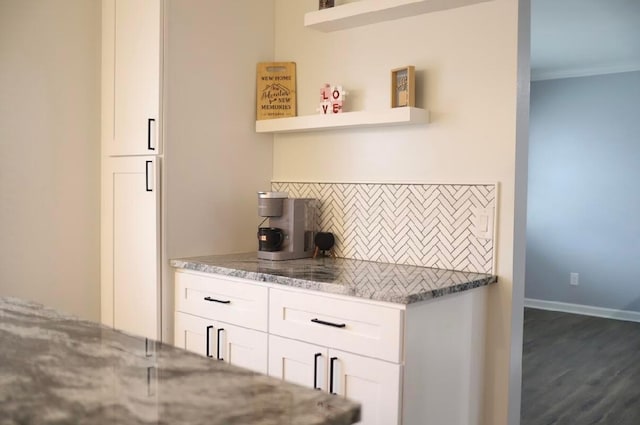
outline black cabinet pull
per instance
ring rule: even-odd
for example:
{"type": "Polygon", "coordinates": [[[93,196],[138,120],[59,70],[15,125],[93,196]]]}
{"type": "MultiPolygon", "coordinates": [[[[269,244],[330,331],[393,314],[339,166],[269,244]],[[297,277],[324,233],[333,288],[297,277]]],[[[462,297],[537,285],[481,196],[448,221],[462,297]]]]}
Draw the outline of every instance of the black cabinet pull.
{"type": "Polygon", "coordinates": [[[220,335],[223,330],[224,332],[224,328],[219,328],[217,331],[217,355],[216,353],[217,360],[223,361],[224,360],[221,356],[220,358],[220,345],[221,347],[220,339],[220,335]]]}
{"type": "Polygon", "coordinates": [[[145,187],[147,192],[149,192],[153,191],[153,189],[152,184],[150,187],[150,182],[154,181],[153,180],[153,176],[152,175],[150,179],[150,174],[149,169],[150,171],[150,165],[154,162],[150,160],[146,161],[145,162],[145,187]]]}
{"type": "Polygon", "coordinates": [[[152,366],[151,367],[147,367],[147,396],[152,397],[150,396],[155,396],[156,393],[155,388],[156,390],[157,376],[157,371],[156,367],[152,366]]]}
{"type": "Polygon", "coordinates": [[[346,326],[347,325],[343,323],[339,324],[334,323],[325,321],[315,318],[310,320],[312,321],[311,322],[328,326],[339,328],[345,328],[346,326]]]}
{"type": "Polygon", "coordinates": [[[323,354],[320,353],[315,353],[314,358],[314,379],[313,388],[317,390],[319,390],[322,388],[318,388],[317,383],[318,362],[318,358],[323,354]]]}
{"type": "Polygon", "coordinates": [[[155,148],[156,147],[152,146],[152,136],[151,134],[152,124],[155,123],[155,119],[149,118],[148,121],[148,150],[155,150],[155,148]]]}
{"type": "Polygon", "coordinates": [[[153,356],[156,352],[156,344],[154,340],[151,340],[147,338],[145,338],[145,357],[153,357],[153,356]]]}
{"type": "Polygon", "coordinates": [[[210,354],[210,330],[214,327],[211,325],[206,327],[206,356],[212,358],[210,357],[214,357],[210,354]]]}
{"type": "Polygon", "coordinates": [[[330,393],[335,395],[334,388],[334,376],[333,378],[334,372],[334,362],[339,358],[335,357],[331,357],[330,360],[330,364],[329,385],[329,391],[330,393]]]}
{"type": "Polygon", "coordinates": [[[204,299],[205,301],[214,302],[225,304],[229,304],[232,302],[229,300],[221,300],[215,299],[211,297],[204,297],[204,299]]]}

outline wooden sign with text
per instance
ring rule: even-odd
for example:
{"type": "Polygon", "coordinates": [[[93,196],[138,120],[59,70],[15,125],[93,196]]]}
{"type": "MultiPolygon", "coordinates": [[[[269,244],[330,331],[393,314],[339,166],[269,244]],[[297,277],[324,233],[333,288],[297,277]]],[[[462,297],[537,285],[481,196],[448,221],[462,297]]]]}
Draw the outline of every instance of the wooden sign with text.
{"type": "Polygon", "coordinates": [[[257,104],[256,119],[260,120],[289,117],[293,117],[297,115],[296,104],[296,66],[295,62],[266,62],[257,64],[257,104]]]}

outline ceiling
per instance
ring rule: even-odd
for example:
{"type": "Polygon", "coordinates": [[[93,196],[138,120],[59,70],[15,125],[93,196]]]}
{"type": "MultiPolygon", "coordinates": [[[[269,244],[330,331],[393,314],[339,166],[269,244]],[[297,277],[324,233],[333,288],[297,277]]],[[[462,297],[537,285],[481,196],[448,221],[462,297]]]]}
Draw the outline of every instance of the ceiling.
{"type": "Polygon", "coordinates": [[[531,0],[531,64],[532,80],[559,78],[592,75],[640,70],[640,0],[531,0]]]}

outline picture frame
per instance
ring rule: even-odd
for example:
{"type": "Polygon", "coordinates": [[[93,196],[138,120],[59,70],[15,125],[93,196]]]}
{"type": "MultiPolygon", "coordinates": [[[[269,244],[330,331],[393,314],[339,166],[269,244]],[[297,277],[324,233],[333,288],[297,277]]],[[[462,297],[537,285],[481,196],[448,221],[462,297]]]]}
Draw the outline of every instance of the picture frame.
{"type": "Polygon", "coordinates": [[[391,71],[391,108],[404,107],[415,107],[415,66],[405,66],[407,67],[396,68],[391,71]]]}
{"type": "Polygon", "coordinates": [[[334,7],[334,0],[319,0],[319,10],[321,10],[334,7]]]}

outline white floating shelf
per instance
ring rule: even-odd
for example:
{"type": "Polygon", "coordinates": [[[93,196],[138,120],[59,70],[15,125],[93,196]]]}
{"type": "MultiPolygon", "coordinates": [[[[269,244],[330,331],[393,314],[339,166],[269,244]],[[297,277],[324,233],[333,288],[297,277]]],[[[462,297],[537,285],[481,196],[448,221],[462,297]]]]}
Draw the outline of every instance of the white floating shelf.
{"type": "Polygon", "coordinates": [[[461,7],[491,0],[361,0],[330,8],[306,13],[304,19],[304,26],[325,32],[330,32],[392,20],[433,12],[461,7]]]}
{"type": "Polygon", "coordinates": [[[429,122],[429,114],[427,110],[411,107],[400,107],[377,111],[369,111],[347,112],[338,114],[324,115],[319,114],[286,118],[263,120],[256,121],[256,133],[277,133],[300,132],[316,131],[349,128],[425,124],[429,122]]]}

